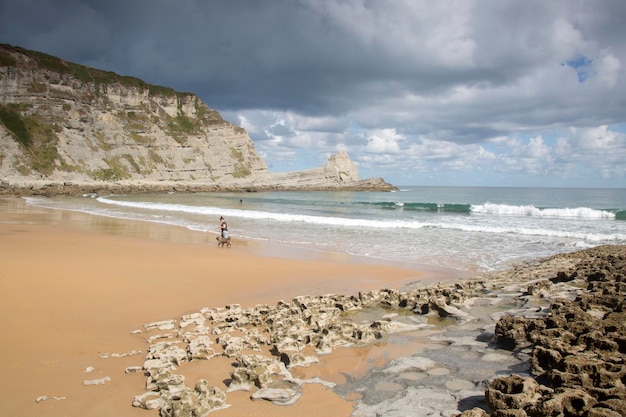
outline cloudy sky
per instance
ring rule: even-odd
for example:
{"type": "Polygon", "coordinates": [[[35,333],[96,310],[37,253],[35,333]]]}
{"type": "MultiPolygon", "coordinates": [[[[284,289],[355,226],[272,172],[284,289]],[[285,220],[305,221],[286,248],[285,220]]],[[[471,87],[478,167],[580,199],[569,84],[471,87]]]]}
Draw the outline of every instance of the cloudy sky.
{"type": "Polygon", "coordinates": [[[626,188],[626,1],[622,0],[250,0],[9,0],[0,2],[0,42],[53,54],[70,61],[141,78],[148,82],[195,93],[228,120],[245,128],[273,173],[321,166],[334,152],[344,149],[357,164],[362,178],[381,177],[396,185],[556,186],[626,188]]]}

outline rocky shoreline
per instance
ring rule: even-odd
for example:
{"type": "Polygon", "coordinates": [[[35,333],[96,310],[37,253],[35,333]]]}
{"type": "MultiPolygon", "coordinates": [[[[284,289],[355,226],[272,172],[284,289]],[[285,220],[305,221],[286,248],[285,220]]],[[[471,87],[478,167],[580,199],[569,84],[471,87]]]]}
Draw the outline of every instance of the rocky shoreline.
{"type": "Polygon", "coordinates": [[[171,320],[149,323],[133,332],[144,337],[148,346],[143,362],[125,369],[126,373],[142,372],[146,378],[145,392],[136,395],[132,406],[160,412],[159,416],[204,415],[228,406],[228,391],[249,390],[251,400],[264,400],[283,405],[295,404],[303,393],[302,384],[323,384],[356,404],[352,416],[523,416],[626,416],[626,314],[623,310],[626,291],[626,246],[604,246],[530,262],[479,279],[429,286],[417,281],[401,290],[386,289],[350,295],[303,296],[271,305],[257,305],[246,309],[234,304],[221,308],[209,308],[171,320]],[[409,335],[423,335],[427,343],[419,352],[370,369],[364,377],[354,378],[348,375],[345,383],[339,385],[317,378],[304,380],[294,377],[294,369],[318,362],[323,355],[341,347],[360,346],[409,335]],[[229,374],[219,378],[227,383],[225,391],[203,379],[186,381],[182,371],[192,362],[213,360],[226,357],[233,363],[229,374]]]}
{"type": "Polygon", "coordinates": [[[495,341],[501,345],[508,346],[515,352],[522,352],[530,356],[530,377],[511,376],[495,379],[485,393],[491,409],[497,410],[491,416],[517,415],[522,416],[595,416],[614,417],[626,415],[626,313],[625,309],[626,281],[626,247],[605,247],[578,253],[581,259],[572,269],[560,271],[555,275],[529,285],[527,292],[530,296],[557,295],[545,315],[538,317],[531,315],[504,316],[495,327],[495,341]],[[557,290],[559,286],[563,287],[562,294],[557,290]]]}
{"type": "Polygon", "coordinates": [[[394,191],[398,188],[386,182],[381,178],[371,178],[342,184],[338,183],[331,185],[321,183],[317,185],[291,185],[277,181],[272,184],[236,183],[230,184],[203,183],[187,181],[147,181],[137,180],[118,182],[76,182],[68,181],[64,182],[44,181],[14,181],[0,180],[0,196],[22,197],[27,196],[74,196],[108,194],[148,194],[172,192],[186,192],[190,193],[203,192],[258,192],[281,191],[374,191],[385,192],[394,191]]]}
{"type": "Polygon", "coordinates": [[[626,269],[626,246],[603,246],[573,253],[561,254],[545,259],[519,265],[512,269],[485,277],[483,290],[465,292],[465,300],[455,305],[462,313],[440,333],[427,338],[433,343],[417,355],[397,360],[385,368],[371,372],[367,377],[344,390],[359,390],[366,395],[356,406],[353,416],[462,416],[466,417],[608,416],[614,417],[626,415],[625,317],[623,312],[626,269]],[[395,385],[381,396],[386,398],[377,401],[375,387],[395,385]]]}

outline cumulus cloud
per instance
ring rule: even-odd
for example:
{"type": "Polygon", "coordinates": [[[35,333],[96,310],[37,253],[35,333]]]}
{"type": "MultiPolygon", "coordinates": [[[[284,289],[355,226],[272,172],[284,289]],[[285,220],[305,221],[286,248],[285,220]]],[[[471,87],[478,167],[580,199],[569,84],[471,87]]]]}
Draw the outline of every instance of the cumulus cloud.
{"type": "Polygon", "coordinates": [[[577,184],[624,186],[626,159],[623,152],[626,108],[626,87],[624,68],[626,57],[626,4],[621,0],[571,2],[567,0],[459,1],[400,0],[391,2],[363,0],[266,0],[164,1],[32,0],[0,3],[0,41],[59,55],[66,59],[142,78],[146,81],[196,93],[229,120],[244,126],[271,167],[305,168],[321,163],[331,153],[344,148],[358,164],[362,176],[384,176],[387,180],[419,184],[436,171],[439,183],[503,182],[518,185],[546,184],[545,175],[559,176],[554,185],[567,185],[573,177],[577,184]]]}
{"type": "Polygon", "coordinates": [[[622,63],[618,58],[608,52],[607,54],[602,54],[598,59],[598,63],[595,68],[597,78],[600,83],[606,87],[610,88],[615,87],[622,72],[622,63]]]}
{"type": "Polygon", "coordinates": [[[372,133],[367,139],[368,142],[365,148],[366,151],[372,153],[389,153],[394,154],[399,152],[400,147],[398,142],[404,139],[402,135],[398,135],[395,130],[396,129],[384,129],[372,132],[372,133]]]}

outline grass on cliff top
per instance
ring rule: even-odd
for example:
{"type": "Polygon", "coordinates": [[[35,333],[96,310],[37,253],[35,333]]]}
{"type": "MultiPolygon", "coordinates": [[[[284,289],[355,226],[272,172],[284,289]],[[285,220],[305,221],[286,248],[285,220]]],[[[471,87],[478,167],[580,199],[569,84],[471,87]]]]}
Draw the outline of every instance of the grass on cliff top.
{"type": "Polygon", "coordinates": [[[37,64],[39,68],[46,69],[62,75],[68,74],[79,80],[86,82],[92,82],[96,84],[120,84],[127,87],[133,87],[143,89],[148,89],[151,95],[176,96],[186,96],[192,93],[188,93],[178,92],[171,88],[149,84],[142,80],[131,76],[123,76],[110,71],[106,71],[63,60],[57,57],[40,52],[6,44],[0,44],[0,66],[14,66],[18,65],[17,60],[11,55],[17,53],[22,54],[28,57],[37,64]]]}
{"type": "MultiPolygon", "coordinates": [[[[188,92],[178,92],[172,88],[149,84],[139,78],[119,75],[110,71],[106,71],[66,61],[48,54],[6,44],[0,44],[0,67],[20,67],[32,70],[37,68],[57,73],[62,76],[67,75],[86,83],[93,83],[97,95],[101,90],[100,85],[106,90],[106,86],[116,84],[131,88],[136,88],[140,90],[147,90],[151,96],[159,96],[177,98],[179,109],[189,96],[195,96],[195,108],[197,117],[206,125],[223,124],[223,120],[217,111],[209,107],[196,96],[188,92]],[[28,60],[16,59],[17,53],[29,58],[28,60]]],[[[174,129],[180,132],[186,132],[195,131],[196,126],[189,126],[186,120],[176,120],[173,125],[174,129]]],[[[45,92],[45,86],[35,83],[30,87],[36,91],[39,87],[45,92]]]]}

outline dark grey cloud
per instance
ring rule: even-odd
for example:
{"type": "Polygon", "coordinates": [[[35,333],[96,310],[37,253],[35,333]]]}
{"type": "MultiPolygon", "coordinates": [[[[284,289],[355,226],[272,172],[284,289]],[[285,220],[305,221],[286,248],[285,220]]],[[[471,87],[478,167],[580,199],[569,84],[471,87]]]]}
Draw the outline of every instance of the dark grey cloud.
{"type": "MultiPolygon", "coordinates": [[[[451,50],[437,57],[437,36],[421,41],[433,28],[430,14],[410,14],[410,5],[373,2],[227,1],[206,2],[182,1],[32,1],[5,3],[2,12],[2,38],[25,47],[37,48],[65,58],[188,90],[194,90],[218,106],[226,108],[269,108],[324,112],[345,111],[374,96],[410,91],[433,95],[459,82],[505,82],[512,70],[499,75],[493,70],[496,63],[486,60],[477,66],[453,65],[459,51],[451,50]]],[[[458,48],[463,48],[464,39],[460,36],[458,48]]],[[[449,14],[447,8],[438,14],[449,14]]],[[[513,60],[511,67],[519,68],[513,60]]]]}

